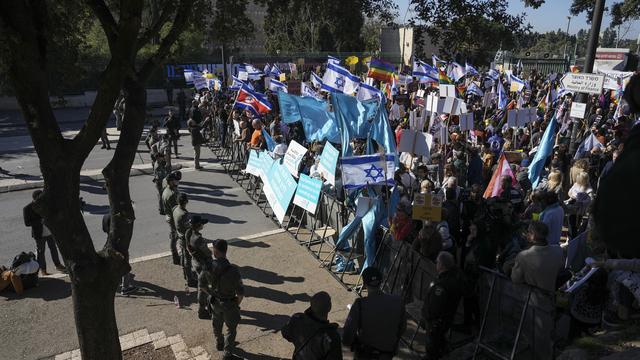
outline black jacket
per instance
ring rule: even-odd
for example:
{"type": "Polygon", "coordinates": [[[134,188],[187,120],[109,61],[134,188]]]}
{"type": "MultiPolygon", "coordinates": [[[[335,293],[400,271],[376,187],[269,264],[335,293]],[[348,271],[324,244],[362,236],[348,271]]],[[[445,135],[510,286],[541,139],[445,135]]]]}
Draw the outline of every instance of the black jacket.
{"type": "Polygon", "coordinates": [[[293,360],[317,360],[324,359],[329,360],[342,359],[342,349],[340,336],[337,331],[337,324],[332,324],[325,320],[317,319],[309,308],[303,313],[298,313],[294,314],[282,330],[282,335],[285,339],[294,344],[295,348],[293,360]]]}
{"type": "Polygon", "coordinates": [[[25,226],[31,227],[32,231],[32,237],[35,239],[41,239],[43,231],[42,219],[40,215],[36,213],[33,207],[33,203],[30,203],[23,208],[23,215],[25,226]]]}

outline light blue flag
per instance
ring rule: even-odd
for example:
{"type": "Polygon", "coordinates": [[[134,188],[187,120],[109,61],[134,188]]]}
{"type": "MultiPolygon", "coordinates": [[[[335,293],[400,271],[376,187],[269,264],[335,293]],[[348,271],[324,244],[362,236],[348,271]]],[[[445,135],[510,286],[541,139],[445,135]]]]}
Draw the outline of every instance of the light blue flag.
{"type": "Polygon", "coordinates": [[[539,183],[546,160],[551,154],[553,149],[557,124],[555,114],[546,129],[543,135],[537,151],[529,167],[529,173],[528,177],[532,184],[532,188],[535,189],[539,183]]]}
{"type": "MultiPolygon", "coordinates": [[[[372,122],[372,126],[368,138],[368,154],[378,153],[373,145],[373,141],[374,141],[384,148],[384,152],[388,154],[397,154],[396,147],[396,142],[394,133],[389,123],[387,112],[385,108],[384,99],[380,103],[378,112],[372,122]]],[[[398,159],[396,155],[396,166],[398,159]]]]}
{"type": "Polygon", "coordinates": [[[265,139],[268,151],[274,151],[276,144],[275,142],[266,130],[263,128],[261,134],[262,132],[262,135],[265,139]]]}
{"type": "Polygon", "coordinates": [[[498,89],[498,109],[503,110],[505,109],[508,104],[508,98],[501,82],[499,81],[497,85],[498,89]]]}
{"type": "Polygon", "coordinates": [[[377,244],[378,240],[376,236],[376,230],[387,216],[383,202],[381,197],[377,197],[372,206],[362,219],[362,226],[364,234],[364,246],[365,260],[362,266],[362,271],[368,267],[374,265],[377,248],[377,244]]]}
{"type": "Polygon", "coordinates": [[[340,143],[341,139],[334,113],[328,111],[328,102],[310,97],[303,97],[292,95],[282,92],[278,92],[278,98],[282,121],[287,124],[299,121],[302,121],[305,134],[306,140],[310,142],[316,140],[320,141],[326,139],[335,143],[340,143]]]}
{"type": "Polygon", "coordinates": [[[594,147],[603,148],[605,147],[597,140],[596,136],[592,133],[590,133],[590,135],[582,142],[578,148],[574,157],[575,160],[579,159],[584,156],[584,154],[591,151],[594,147]]]}
{"type": "Polygon", "coordinates": [[[339,93],[333,93],[331,99],[336,120],[342,134],[342,155],[345,156],[352,154],[351,147],[349,143],[352,138],[367,138],[371,127],[371,122],[378,112],[378,99],[373,99],[360,101],[355,97],[339,93]]]}

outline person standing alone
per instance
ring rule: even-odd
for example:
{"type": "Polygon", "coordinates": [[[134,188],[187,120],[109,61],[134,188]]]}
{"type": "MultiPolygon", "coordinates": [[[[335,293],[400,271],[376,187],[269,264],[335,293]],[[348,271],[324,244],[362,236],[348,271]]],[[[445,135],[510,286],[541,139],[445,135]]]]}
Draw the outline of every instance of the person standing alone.
{"type": "Polygon", "coordinates": [[[49,275],[46,268],[46,259],[45,254],[46,246],[48,245],[51,255],[51,257],[57,270],[63,272],[67,270],[60,261],[56,244],[53,236],[48,227],[44,224],[44,220],[34,209],[35,203],[42,194],[42,190],[37,190],[32,193],[32,202],[27,205],[23,208],[23,215],[25,226],[31,227],[33,237],[36,243],[37,255],[37,261],[40,266],[40,274],[43,276],[49,275]]]}

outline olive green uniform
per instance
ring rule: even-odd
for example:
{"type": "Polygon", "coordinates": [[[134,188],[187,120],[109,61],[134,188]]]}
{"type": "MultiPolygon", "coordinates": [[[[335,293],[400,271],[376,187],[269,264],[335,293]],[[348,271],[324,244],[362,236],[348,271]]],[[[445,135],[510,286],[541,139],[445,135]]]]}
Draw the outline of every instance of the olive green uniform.
{"type": "Polygon", "coordinates": [[[207,291],[207,279],[204,274],[206,269],[210,269],[213,261],[211,250],[207,247],[207,242],[197,230],[196,232],[193,228],[189,228],[186,232],[186,238],[188,249],[195,263],[195,268],[197,273],[198,287],[198,295],[197,295],[199,306],[199,315],[203,315],[207,312],[209,291],[207,291]]]}
{"type": "Polygon", "coordinates": [[[183,275],[188,284],[192,284],[198,280],[192,269],[192,261],[191,256],[187,248],[186,239],[186,233],[189,228],[189,214],[187,210],[178,205],[173,208],[173,220],[177,235],[180,248],[181,261],[180,262],[183,269],[183,275]]]}
{"type": "Polygon", "coordinates": [[[165,212],[167,218],[166,219],[169,224],[170,228],[169,240],[170,242],[170,248],[172,255],[174,264],[180,264],[180,257],[177,248],[177,236],[176,229],[173,218],[173,208],[178,205],[177,201],[179,193],[178,189],[173,189],[169,186],[166,186],[162,194],[162,200],[165,212]]]}

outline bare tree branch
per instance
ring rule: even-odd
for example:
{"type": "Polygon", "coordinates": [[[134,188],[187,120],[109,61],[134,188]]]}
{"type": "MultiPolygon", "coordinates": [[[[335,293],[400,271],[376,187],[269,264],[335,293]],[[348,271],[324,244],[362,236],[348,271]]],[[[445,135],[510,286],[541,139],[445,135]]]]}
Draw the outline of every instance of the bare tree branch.
{"type": "Polygon", "coordinates": [[[175,17],[171,28],[169,32],[162,40],[160,46],[154,55],[149,58],[143,65],[138,74],[141,81],[145,81],[150,77],[152,73],[167,57],[171,48],[185,28],[186,27],[191,14],[191,10],[195,0],[181,0],[179,5],[177,8],[175,17]]]}
{"type": "Polygon", "coordinates": [[[108,40],[110,50],[113,50],[114,45],[119,36],[119,32],[118,25],[115,20],[110,10],[106,4],[103,0],[85,0],[88,5],[99,20],[108,40]]]}

